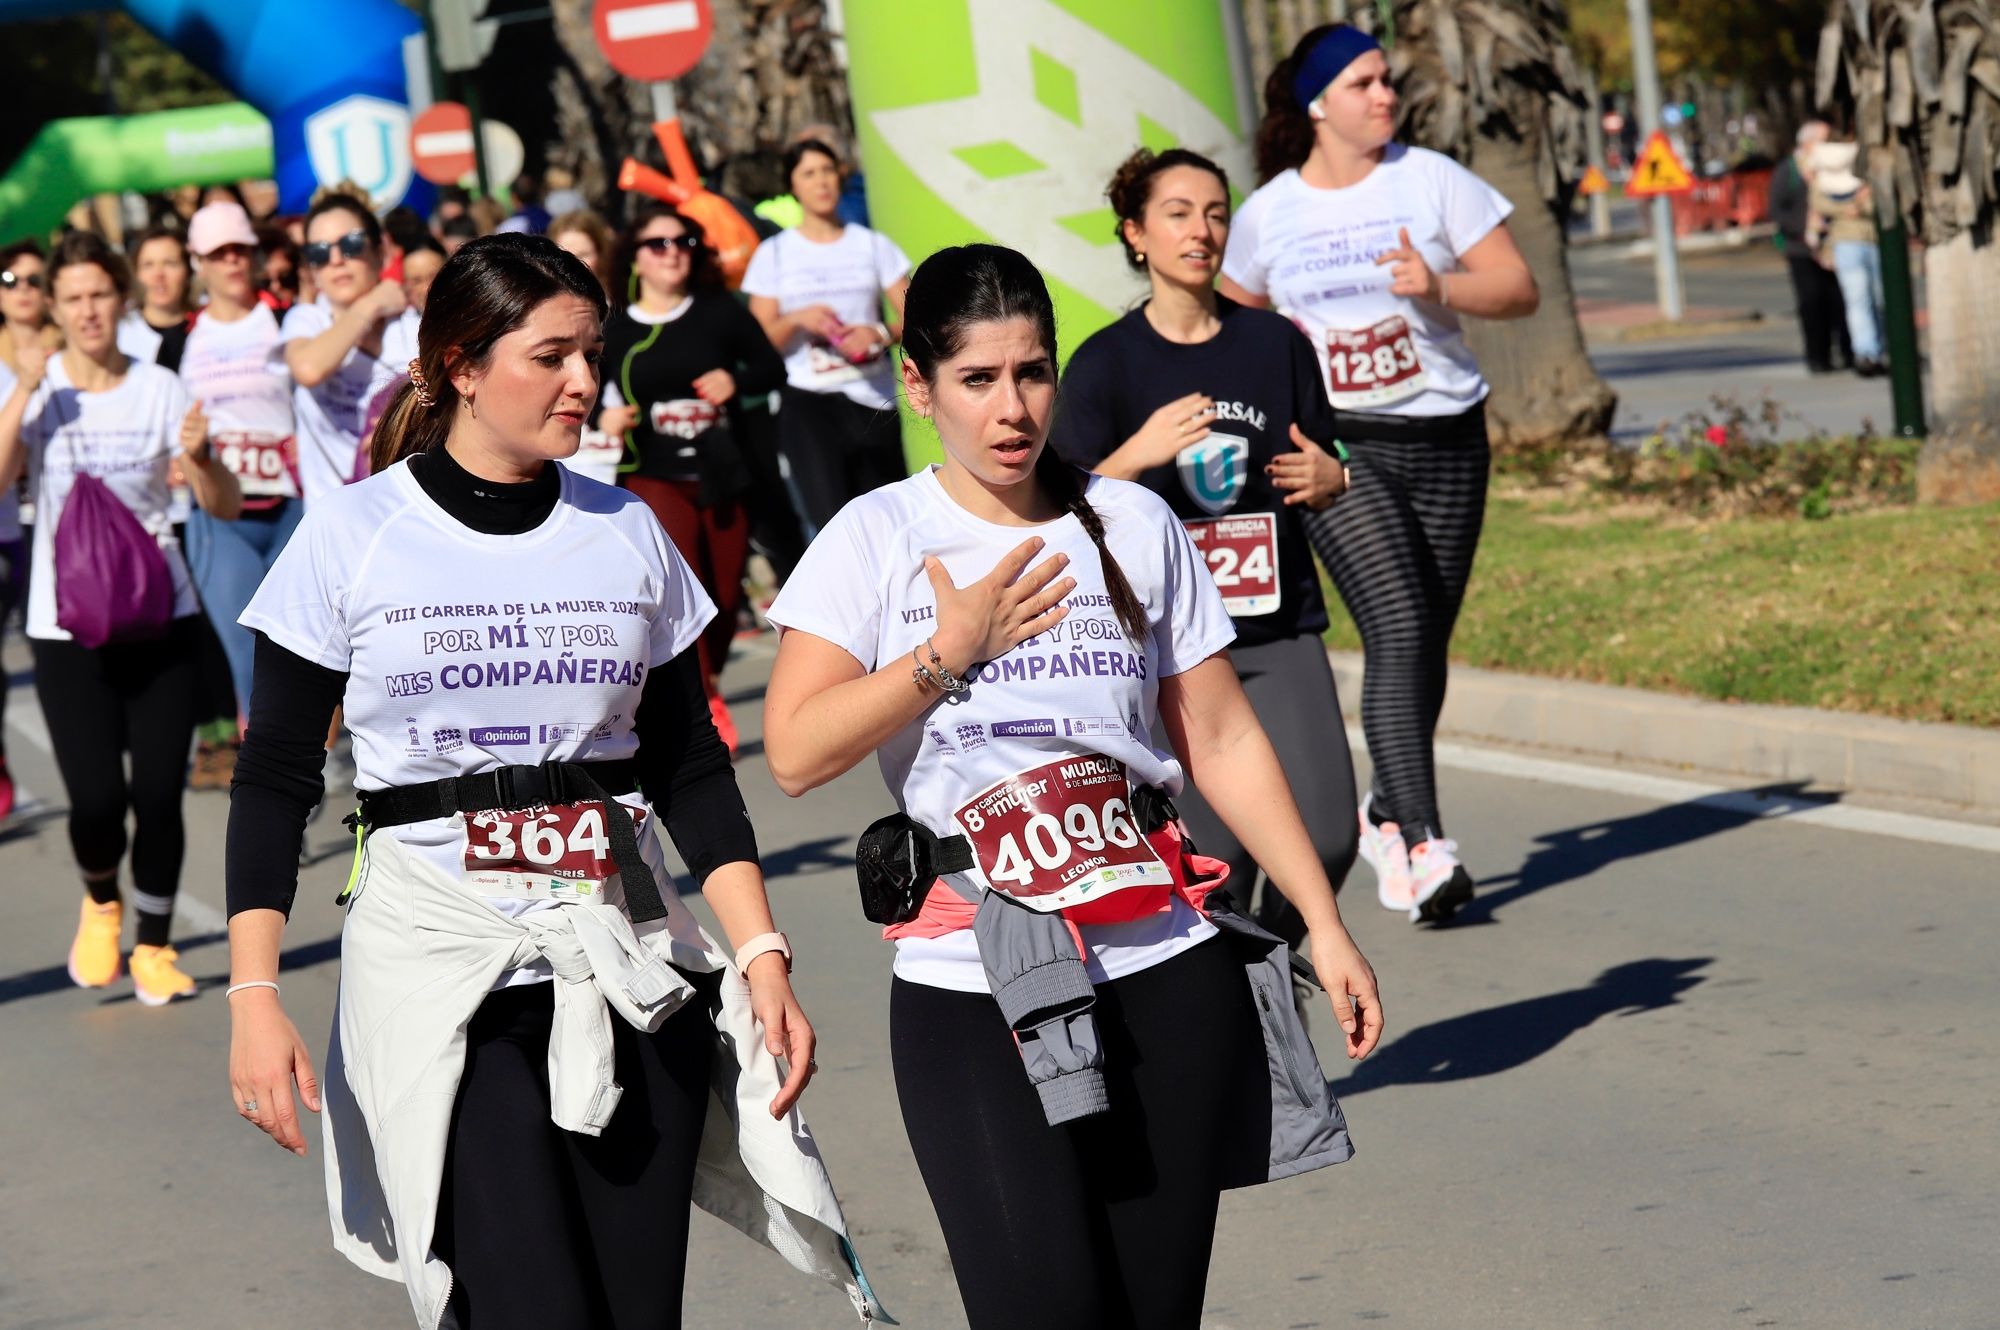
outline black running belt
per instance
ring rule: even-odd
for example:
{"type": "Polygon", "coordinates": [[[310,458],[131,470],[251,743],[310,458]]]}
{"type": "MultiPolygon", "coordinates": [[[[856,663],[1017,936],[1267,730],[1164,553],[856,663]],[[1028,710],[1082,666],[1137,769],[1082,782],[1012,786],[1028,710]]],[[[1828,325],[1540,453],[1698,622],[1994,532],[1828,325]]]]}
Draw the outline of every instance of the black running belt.
{"type": "MultiPolygon", "coordinates": [[[[565,762],[504,766],[491,771],[381,790],[359,792],[359,823],[368,831],[449,816],[591,801],[612,805],[616,795],[637,791],[636,763],[621,759],[586,763],[565,762]]],[[[639,853],[631,816],[606,815],[605,822],[624,890],[628,912],[634,923],[663,918],[666,912],[655,878],[639,853]]]]}

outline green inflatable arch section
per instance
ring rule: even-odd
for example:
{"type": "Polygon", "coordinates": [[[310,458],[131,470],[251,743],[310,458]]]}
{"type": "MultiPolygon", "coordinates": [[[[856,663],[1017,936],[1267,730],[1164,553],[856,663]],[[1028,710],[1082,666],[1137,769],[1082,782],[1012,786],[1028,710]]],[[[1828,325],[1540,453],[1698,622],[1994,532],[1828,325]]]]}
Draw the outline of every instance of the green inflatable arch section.
{"type": "Polygon", "coordinates": [[[0,181],[0,240],[43,234],[55,228],[75,201],[97,194],[127,190],[152,192],[189,184],[215,184],[270,178],[274,172],[271,123],[251,106],[238,102],[147,115],[69,118],[48,122],[0,181]]]}

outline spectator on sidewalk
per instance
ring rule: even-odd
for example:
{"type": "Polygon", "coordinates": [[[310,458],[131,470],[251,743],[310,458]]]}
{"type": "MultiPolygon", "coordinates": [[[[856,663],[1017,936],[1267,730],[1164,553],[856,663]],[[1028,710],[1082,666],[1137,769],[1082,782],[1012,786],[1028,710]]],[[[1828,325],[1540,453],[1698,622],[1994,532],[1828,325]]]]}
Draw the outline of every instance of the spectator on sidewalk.
{"type": "Polygon", "coordinates": [[[1852,346],[1854,370],[1863,377],[1875,377],[1886,371],[1882,334],[1882,279],[1872,191],[1853,169],[1858,153],[1858,143],[1821,143],[1814,151],[1809,230],[1818,233],[1816,252],[1822,267],[1832,269],[1844,301],[1845,319],[1852,346]]]}
{"type": "Polygon", "coordinates": [[[1770,190],[1770,213],[1778,230],[1794,289],[1809,371],[1818,374],[1835,372],[1849,365],[1852,357],[1838,280],[1819,260],[1807,235],[1814,150],[1828,140],[1831,128],[1823,121],[1811,120],[1797,130],[1794,152],[1775,169],[1770,190]]]}

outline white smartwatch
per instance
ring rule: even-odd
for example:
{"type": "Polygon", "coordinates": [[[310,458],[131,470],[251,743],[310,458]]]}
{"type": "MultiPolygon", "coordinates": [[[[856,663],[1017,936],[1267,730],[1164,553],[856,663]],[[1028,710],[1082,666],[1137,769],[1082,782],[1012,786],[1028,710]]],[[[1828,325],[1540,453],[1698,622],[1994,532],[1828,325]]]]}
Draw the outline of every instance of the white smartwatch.
{"type": "Polygon", "coordinates": [[[769,952],[777,952],[784,957],[788,974],[792,967],[792,951],[784,934],[780,932],[767,932],[752,938],[736,951],[734,962],[739,973],[746,973],[748,965],[758,957],[769,952]]]}

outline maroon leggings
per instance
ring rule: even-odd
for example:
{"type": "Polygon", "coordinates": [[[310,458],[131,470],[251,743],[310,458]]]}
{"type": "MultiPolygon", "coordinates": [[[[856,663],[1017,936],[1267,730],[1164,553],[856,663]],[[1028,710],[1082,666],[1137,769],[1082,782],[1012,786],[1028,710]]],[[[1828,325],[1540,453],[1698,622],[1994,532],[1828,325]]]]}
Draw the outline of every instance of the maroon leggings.
{"type": "Polygon", "coordinates": [[[743,579],[749,548],[749,522],[742,505],[734,499],[707,509],[698,503],[699,487],[695,482],[667,481],[629,474],[623,483],[646,502],[712,598],[719,612],[698,641],[704,681],[715,679],[725,664],[744,600],[743,579]]]}

